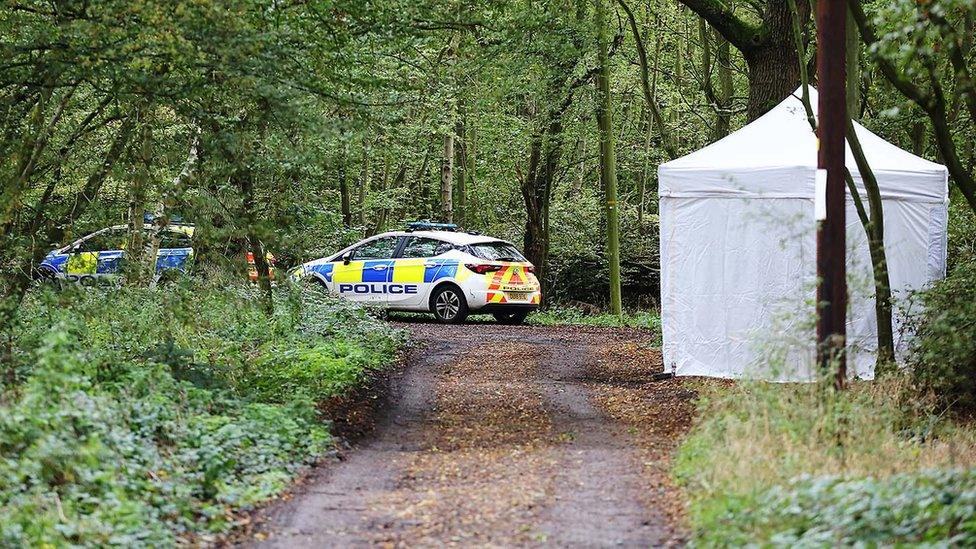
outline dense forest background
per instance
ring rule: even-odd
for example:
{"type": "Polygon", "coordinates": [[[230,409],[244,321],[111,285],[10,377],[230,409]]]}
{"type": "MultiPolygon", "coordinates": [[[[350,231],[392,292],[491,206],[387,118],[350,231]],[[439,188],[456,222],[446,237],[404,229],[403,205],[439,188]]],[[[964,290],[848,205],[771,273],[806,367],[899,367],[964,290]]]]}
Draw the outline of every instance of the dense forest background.
{"type": "MultiPolygon", "coordinates": [[[[45,252],[95,229],[136,218],[146,211],[197,223],[198,266],[239,264],[252,243],[273,252],[282,268],[332,252],[343,245],[414,219],[442,220],[515,241],[540,268],[551,300],[604,304],[609,294],[597,124],[598,18],[592,2],[577,0],[407,2],[396,0],[375,1],[277,2],[203,0],[189,3],[10,1],[0,11],[3,187],[0,250],[4,311],[15,310],[45,252]]],[[[630,306],[653,305],[657,291],[656,168],[661,162],[698,148],[744,125],[797,88],[800,74],[787,1],[605,0],[612,120],[619,186],[624,296],[630,306]]],[[[972,254],[974,189],[973,5],[959,0],[854,3],[864,37],[849,36],[851,115],[898,146],[949,165],[953,182],[952,260],[972,254]]],[[[805,44],[812,43],[813,24],[806,1],[797,4],[805,44]]]]}

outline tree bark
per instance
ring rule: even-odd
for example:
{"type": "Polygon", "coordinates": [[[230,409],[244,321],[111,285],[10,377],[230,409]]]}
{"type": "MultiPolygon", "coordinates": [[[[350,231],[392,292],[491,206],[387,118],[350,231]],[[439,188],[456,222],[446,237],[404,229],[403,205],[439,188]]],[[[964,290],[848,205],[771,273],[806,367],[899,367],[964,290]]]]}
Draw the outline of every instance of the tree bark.
{"type": "Polygon", "coordinates": [[[440,204],[440,213],[441,221],[447,223],[453,223],[453,179],[454,157],[454,137],[452,133],[447,133],[444,137],[443,153],[441,167],[440,204]]]}
{"type": "Polygon", "coordinates": [[[547,266],[549,253],[550,217],[550,207],[552,191],[562,151],[562,135],[563,129],[560,112],[550,112],[547,125],[533,133],[530,144],[528,173],[520,181],[520,187],[525,205],[526,215],[524,242],[524,250],[527,258],[535,267],[544,292],[547,290],[547,266]]]}
{"type": "Polygon", "coordinates": [[[358,226],[365,226],[366,197],[370,181],[370,149],[368,141],[364,138],[363,143],[363,159],[360,177],[359,179],[360,183],[358,188],[356,221],[358,226]]]}
{"type": "Polygon", "coordinates": [[[429,214],[429,202],[427,198],[428,193],[427,189],[430,175],[430,164],[434,149],[436,145],[436,134],[429,137],[426,144],[424,156],[411,186],[410,199],[411,212],[417,213],[418,209],[417,205],[422,203],[424,212],[429,214]]]}
{"type": "Polygon", "coordinates": [[[347,178],[347,173],[345,147],[343,144],[337,166],[337,174],[340,196],[340,209],[344,227],[348,229],[352,227],[352,221],[353,221],[351,209],[350,193],[347,178]]]}
{"type": "Polygon", "coordinates": [[[128,239],[125,260],[126,283],[132,285],[140,285],[151,278],[155,267],[155,261],[152,262],[152,267],[148,266],[144,226],[145,222],[144,217],[148,189],[150,182],[153,139],[151,120],[149,112],[151,107],[145,106],[139,114],[141,128],[136,157],[136,166],[128,187],[128,239]]]}
{"type": "Polygon", "coordinates": [[[786,48],[779,44],[774,44],[753,49],[743,54],[748,68],[749,93],[748,102],[748,118],[751,122],[770,110],[795,91],[799,83],[798,58],[793,48],[786,48]]]}
{"type": "MultiPolygon", "coordinates": [[[[154,264],[143,268],[154,270],[156,258],[159,250],[162,231],[169,224],[171,211],[176,204],[182,197],[194,172],[198,157],[199,133],[197,132],[193,137],[185,162],[180,172],[171,182],[168,188],[163,190],[152,223],[152,227],[148,237],[148,258],[154,264]]],[[[151,276],[150,287],[156,286],[156,276],[151,276]]]]}
{"type": "MultiPolygon", "coordinates": [[[[761,22],[757,25],[740,18],[728,3],[717,0],[679,0],[684,4],[708,21],[730,44],[741,52],[747,64],[749,87],[748,118],[754,120],[776,105],[793,92],[799,84],[799,71],[797,51],[792,39],[790,8],[786,0],[766,0],[761,22]]],[[[810,6],[806,0],[801,0],[798,4],[798,11],[801,21],[801,27],[805,28],[810,18],[810,6]]]]}
{"type": "Polygon", "coordinates": [[[730,44],[720,33],[715,32],[717,45],[716,50],[716,61],[717,67],[718,89],[716,96],[716,123],[713,133],[713,139],[718,140],[728,135],[730,131],[731,119],[732,98],[734,94],[734,85],[731,68],[730,44]]]}
{"type": "Polygon", "coordinates": [[[463,109],[461,109],[458,119],[455,131],[456,136],[455,153],[456,189],[454,200],[454,216],[455,220],[458,224],[463,226],[466,221],[466,203],[468,162],[467,157],[468,139],[466,133],[465,114],[463,109]]]}
{"type": "Polygon", "coordinates": [[[604,0],[596,0],[595,22],[597,33],[597,48],[598,70],[596,76],[597,97],[596,106],[596,114],[600,139],[600,157],[601,179],[604,187],[607,222],[607,251],[610,274],[610,302],[612,314],[618,315],[622,314],[619,249],[619,224],[617,196],[616,161],[612,128],[612,103],[610,93],[610,77],[608,53],[609,45],[606,14],[604,0]]]}

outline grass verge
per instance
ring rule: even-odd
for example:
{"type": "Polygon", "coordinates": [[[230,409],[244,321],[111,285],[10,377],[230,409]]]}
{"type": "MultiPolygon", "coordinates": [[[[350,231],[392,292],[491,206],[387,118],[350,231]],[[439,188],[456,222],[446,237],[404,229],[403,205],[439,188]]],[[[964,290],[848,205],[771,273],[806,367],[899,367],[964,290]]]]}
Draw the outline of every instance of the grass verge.
{"type": "Polygon", "coordinates": [[[625,311],[619,316],[604,312],[596,314],[589,314],[577,308],[554,306],[535,312],[528,317],[529,324],[548,326],[555,325],[570,325],[641,328],[653,330],[660,332],[661,326],[659,313],[655,311],[637,310],[625,311]]]}
{"type": "Polygon", "coordinates": [[[744,383],[726,387],[709,384],[699,387],[698,422],[678,451],[673,472],[691,498],[688,515],[697,545],[722,546],[743,544],[821,546],[873,543],[884,545],[912,544],[935,540],[966,545],[976,542],[976,478],[971,471],[976,463],[976,428],[932,412],[935,408],[920,400],[904,379],[891,379],[854,385],[850,390],[838,394],[815,385],[784,385],[744,383]]]}

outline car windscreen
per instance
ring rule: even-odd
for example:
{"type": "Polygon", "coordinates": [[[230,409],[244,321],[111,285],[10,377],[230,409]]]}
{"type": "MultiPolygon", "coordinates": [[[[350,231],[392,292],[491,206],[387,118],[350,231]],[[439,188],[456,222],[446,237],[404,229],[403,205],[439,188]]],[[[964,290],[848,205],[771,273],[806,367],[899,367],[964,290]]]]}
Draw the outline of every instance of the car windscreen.
{"type": "Polygon", "coordinates": [[[527,261],[515,246],[509,243],[500,241],[473,244],[468,247],[475,256],[488,261],[515,261],[522,262],[527,261]]]}

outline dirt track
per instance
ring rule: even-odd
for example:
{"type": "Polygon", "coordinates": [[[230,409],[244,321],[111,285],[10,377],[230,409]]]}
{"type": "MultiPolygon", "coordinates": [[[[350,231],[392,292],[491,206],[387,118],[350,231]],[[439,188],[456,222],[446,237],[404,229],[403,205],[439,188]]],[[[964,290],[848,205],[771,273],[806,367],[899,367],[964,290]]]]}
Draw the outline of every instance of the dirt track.
{"type": "Polygon", "coordinates": [[[322,464],[291,498],[262,512],[254,539],[268,547],[487,545],[590,546],[652,546],[681,544],[680,500],[667,477],[667,460],[677,438],[690,422],[690,394],[677,381],[651,382],[652,373],[660,370],[660,355],[643,331],[601,329],[514,327],[478,324],[455,327],[409,322],[413,343],[404,371],[394,379],[390,401],[374,432],[347,450],[339,461],[322,464]]]}

